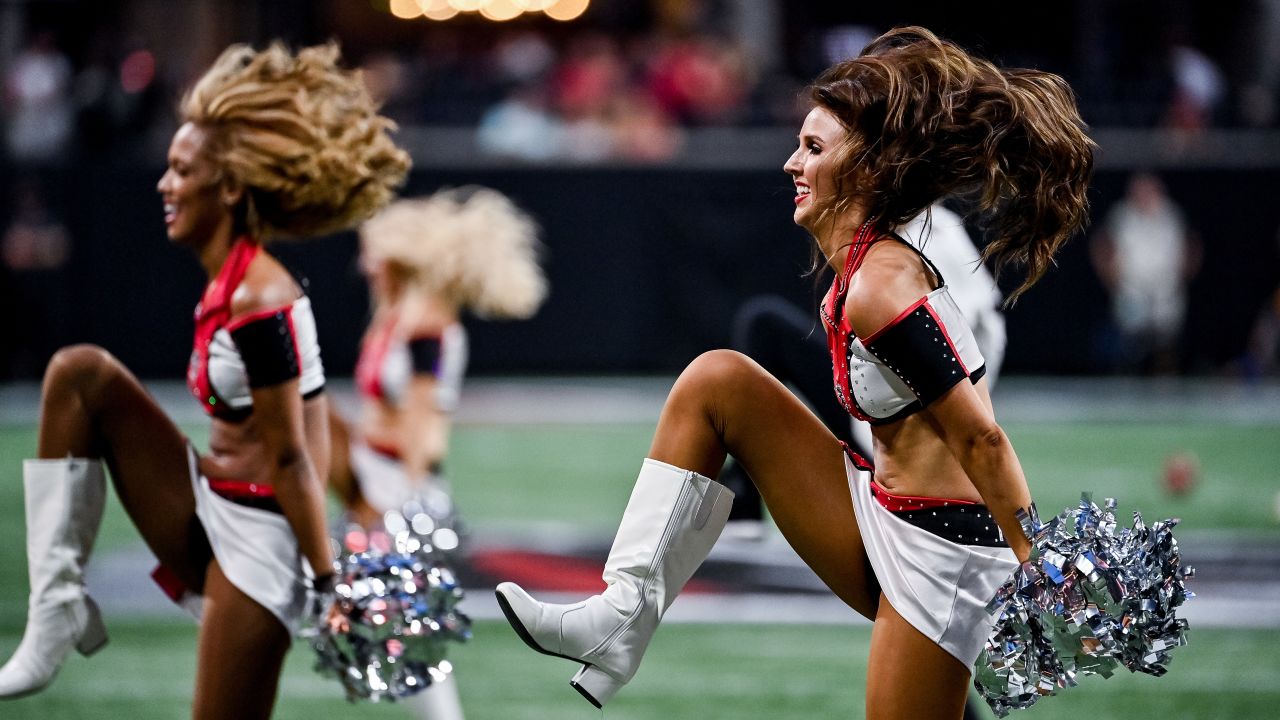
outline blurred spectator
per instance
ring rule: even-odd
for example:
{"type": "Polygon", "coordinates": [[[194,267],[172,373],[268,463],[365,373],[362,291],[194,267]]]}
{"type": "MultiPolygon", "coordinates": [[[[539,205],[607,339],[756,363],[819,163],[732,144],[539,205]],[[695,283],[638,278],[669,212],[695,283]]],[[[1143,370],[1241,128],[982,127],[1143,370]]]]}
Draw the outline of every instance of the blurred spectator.
{"type": "Polygon", "coordinates": [[[541,33],[526,31],[507,36],[496,45],[493,52],[493,64],[501,81],[513,83],[525,84],[544,80],[557,59],[556,52],[541,33]]]}
{"type": "Polygon", "coordinates": [[[11,343],[10,371],[13,376],[38,376],[52,353],[66,341],[67,321],[71,314],[68,279],[65,270],[70,254],[70,240],[66,228],[49,210],[38,181],[30,177],[15,184],[14,218],[0,240],[0,259],[9,277],[9,300],[12,304],[12,328],[5,342],[11,343]]]}
{"type": "Polygon", "coordinates": [[[72,78],[72,66],[66,57],[56,46],[52,34],[45,32],[36,35],[14,60],[5,78],[6,112],[8,124],[6,137],[9,150],[15,160],[43,164],[55,162],[67,149],[73,129],[73,109],[70,93],[72,78]]]}
{"type": "Polygon", "coordinates": [[[635,88],[616,97],[610,109],[614,139],[614,154],[617,158],[634,162],[648,163],[668,161],[677,155],[683,140],[680,130],[647,92],[635,88]]]}
{"type": "MultiPolygon", "coordinates": [[[[1280,370],[1280,283],[1263,299],[1257,311],[1243,355],[1238,359],[1238,371],[1248,380],[1256,380],[1262,377],[1275,376],[1280,370]]],[[[1280,264],[1273,258],[1272,265],[1275,270],[1280,271],[1280,264]]],[[[1275,249],[1280,253],[1280,243],[1275,249]]]]}
{"type": "Polygon", "coordinates": [[[561,121],[549,111],[545,88],[533,84],[518,87],[505,99],[485,112],[480,121],[477,139],[481,151],[487,154],[516,160],[537,162],[551,160],[561,154],[565,132],[561,121]]]}
{"type": "Polygon", "coordinates": [[[1280,286],[1263,301],[1253,325],[1241,369],[1247,379],[1254,379],[1275,375],[1280,367],[1280,286]]]}
{"type": "Polygon", "coordinates": [[[377,52],[366,58],[360,67],[364,82],[371,96],[380,106],[384,114],[402,123],[411,121],[413,111],[408,101],[406,90],[409,83],[408,70],[405,63],[392,52],[377,52]]]}
{"type": "Polygon", "coordinates": [[[1178,130],[1197,131],[1204,130],[1213,124],[1214,117],[1226,94],[1224,75],[1215,62],[1202,52],[1188,45],[1178,44],[1170,49],[1170,61],[1174,86],[1171,100],[1164,119],[1164,125],[1178,130]]]}
{"type": "Polygon", "coordinates": [[[747,61],[739,49],[728,43],[709,36],[692,36],[661,44],[657,55],[648,70],[646,83],[662,110],[684,123],[694,125],[721,125],[737,123],[741,118],[751,79],[747,61]]]}
{"type": "Polygon", "coordinates": [[[1178,349],[1186,308],[1186,286],[1198,271],[1201,252],[1199,242],[1187,228],[1181,212],[1166,194],[1163,183],[1153,174],[1140,172],[1130,176],[1125,197],[1113,206],[1091,244],[1090,251],[1095,270],[1110,294],[1113,327],[1101,344],[1104,361],[1112,371],[1127,373],[1145,371],[1161,374],[1177,372],[1179,365],[1178,349]]]}

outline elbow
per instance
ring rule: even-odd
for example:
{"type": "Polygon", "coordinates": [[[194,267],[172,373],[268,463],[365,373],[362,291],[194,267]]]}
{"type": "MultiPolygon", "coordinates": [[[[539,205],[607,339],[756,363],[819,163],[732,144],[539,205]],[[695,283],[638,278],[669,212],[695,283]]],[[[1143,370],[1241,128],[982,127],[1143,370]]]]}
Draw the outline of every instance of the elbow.
{"type": "Polygon", "coordinates": [[[999,452],[1008,445],[1009,441],[1001,427],[994,423],[976,428],[968,435],[966,442],[966,454],[972,457],[980,457],[999,452]]]}
{"type": "Polygon", "coordinates": [[[290,445],[276,449],[273,453],[269,463],[275,478],[275,484],[287,483],[295,479],[306,475],[307,461],[307,455],[303,448],[290,445]]]}

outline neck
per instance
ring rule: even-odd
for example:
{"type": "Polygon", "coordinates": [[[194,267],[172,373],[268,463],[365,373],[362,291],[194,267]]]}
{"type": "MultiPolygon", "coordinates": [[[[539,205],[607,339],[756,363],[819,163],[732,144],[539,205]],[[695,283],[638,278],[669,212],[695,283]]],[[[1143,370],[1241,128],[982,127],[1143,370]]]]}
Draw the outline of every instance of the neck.
{"type": "Polygon", "coordinates": [[[209,242],[204,245],[197,253],[199,261],[204,269],[209,280],[214,279],[221,270],[229,254],[231,248],[238,236],[229,232],[218,234],[209,242]]]}
{"type": "Polygon", "coordinates": [[[858,231],[866,219],[864,213],[859,211],[846,213],[839,217],[835,218],[820,231],[815,233],[815,238],[819,248],[827,260],[829,267],[838,274],[842,271],[858,231]]]}

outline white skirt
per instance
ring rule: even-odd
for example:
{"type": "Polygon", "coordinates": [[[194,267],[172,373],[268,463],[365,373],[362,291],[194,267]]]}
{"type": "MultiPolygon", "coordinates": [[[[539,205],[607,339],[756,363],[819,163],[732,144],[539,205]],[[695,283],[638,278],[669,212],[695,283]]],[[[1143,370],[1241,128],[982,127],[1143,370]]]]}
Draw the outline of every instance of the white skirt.
{"type": "Polygon", "coordinates": [[[877,501],[871,491],[872,473],[856,468],[845,454],[845,465],[856,517],[865,549],[882,591],[894,609],[914,627],[968,667],[972,667],[990,634],[995,619],[985,609],[997,589],[1017,568],[1016,556],[1009,548],[960,545],[917,527],[894,515],[877,501]]]}
{"type": "Polygon", "coordinates": [[[198,470],[198,458],[194,448],[189,448],[189,463],[197,513],[222,572],[233,585],[275,616],[292,636],[296,631],[306,600],[305,578],[312,573],[300,553],[295,534],[284,516],[275,512],[240,505],[218,495],[209,486],[208,480],[198,470]]]}
{"type": "Polygon", "coordinates": [[[373,449],[361,440],[353,439],[348,447],[351,467],[363,496],[370,506],[381,513],[391,510],[398,510],[406,503],[416,497],[415,488],[420,488],[424,483],[412,479],[405,471],[403,462],[373,449]]]}

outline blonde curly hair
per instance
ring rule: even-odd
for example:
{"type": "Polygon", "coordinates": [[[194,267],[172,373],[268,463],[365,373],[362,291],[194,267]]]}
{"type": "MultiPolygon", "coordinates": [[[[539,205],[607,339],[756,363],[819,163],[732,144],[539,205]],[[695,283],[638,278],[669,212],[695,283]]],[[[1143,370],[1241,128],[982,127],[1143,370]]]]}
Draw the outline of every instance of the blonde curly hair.
{"type": "Polygon", "coordinates": [[[426,198],[399,200],[361,226],[360,234],[365,253],[389,263],[414,291],[443,297],[457,309],[468,309],[482,317],[527,318],[534,314],[547,295],[547,282],[537,259],[541,251],[536,222],[500,192],[487,188],[471,186],[441,191],[426,198]]]}
{"type": "Polygon", "coordinates": [[[180,118],[208,132],[208,151],[223,173],[246,188],[242,220],[249,232],[260,240],[320,235],[349,228],[377,212],[393,198],[395,188],[402,183],[410,165],[409,156],[388,137],[396,124],[379,114],[358,72],[339,68],[340,51],[335,42],[306,48],[294,55],[278,41],[261,52],[243,44],[230,46],[188,92],[180,105],[180,118]]]}

